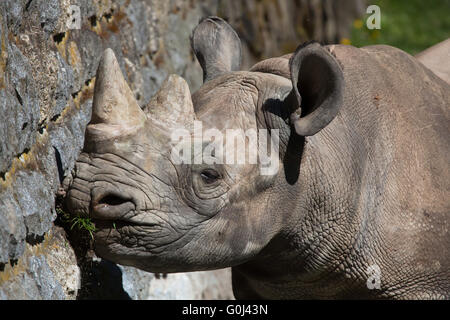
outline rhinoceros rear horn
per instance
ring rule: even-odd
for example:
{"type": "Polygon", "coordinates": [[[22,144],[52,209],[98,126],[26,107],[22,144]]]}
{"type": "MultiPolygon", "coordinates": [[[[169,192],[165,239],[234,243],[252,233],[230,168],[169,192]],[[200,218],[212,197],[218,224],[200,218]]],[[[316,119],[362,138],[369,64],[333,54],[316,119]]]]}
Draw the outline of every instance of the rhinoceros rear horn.
{"type": "Polygon", "coordinates": [[[203,81],[205,82],[215,78],[223,74],[233,71],[239,71],[241,62],[241,43],[237,34],[230,25],[221,18],[212,16],[204,19],[200,22],[194,30],[191,36],[191,45],[200,64],[203,70],[203,81]]]}
{"type": "Polygon", "coordinates": [[[138,104],[120,69],[118,62],[112,49],[109,48],[104,51],[97,71],[92,110],[92,117],[87,129],[87,138],[100,140],[135,130],[143,125],[146,119],[145,113],[141,109],[138,104]]]}
{"type": "Polygon", "coordinates": [[[296,51],[292,56],[289,63],[292,83],[299,108],[291,114],[291,122],[294,126],[297,133],[302,136],[310,136],[315,134],[325,127],[334,119],[343,103],[343,93],[344,81],[342,69],[336,59],[331,55],[329,51],[318,43],[307,43],[309,44],[299,46],[296,51]]]}
{"type": "Polygon", "coordinates": [[[144,109],[149,120],[150,121],[170,130],[183,127],[187,129],[191,127],[195,118],[195,114],[192,101],[189,87],[187,83],[182,77],[172,74],[165,81],[157,93],[150,101],[144,109]]]}

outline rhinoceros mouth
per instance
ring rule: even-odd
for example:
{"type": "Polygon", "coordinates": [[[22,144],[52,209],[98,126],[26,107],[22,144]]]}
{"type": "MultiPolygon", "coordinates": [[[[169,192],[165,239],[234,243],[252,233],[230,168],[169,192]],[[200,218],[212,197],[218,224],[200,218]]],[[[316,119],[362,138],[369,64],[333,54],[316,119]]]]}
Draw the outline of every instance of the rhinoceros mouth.
{"type": "Polygon", "coordinates": [[[113,220],[104,220],[94,219],[94,222],[97,229],[114,229],[119,230],[125,227],[131,227],[152,228],[159,225],[155,223],[148,223],[138,222],[131,220],[127,219],[113,220]]]}

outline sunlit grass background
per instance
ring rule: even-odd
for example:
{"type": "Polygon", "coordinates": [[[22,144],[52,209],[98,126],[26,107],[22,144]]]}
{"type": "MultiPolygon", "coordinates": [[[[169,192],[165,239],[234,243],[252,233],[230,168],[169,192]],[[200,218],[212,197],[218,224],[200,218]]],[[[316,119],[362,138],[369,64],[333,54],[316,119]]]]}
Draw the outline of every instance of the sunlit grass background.
{"type": "Polygon", "coordinates": [[[358,47],[375,44],[388,44],[399,48],[413,55],[437,43],[450,37],[450,0],[374,0],[368,1],[368,5],[373,4],[378,5],[381,10],[381,30],[369,30],[366,26],[366,21],[370,14],[368,14],[354,21],[350,39],[342,39],[341,43],[348,44],[358,47]]]}

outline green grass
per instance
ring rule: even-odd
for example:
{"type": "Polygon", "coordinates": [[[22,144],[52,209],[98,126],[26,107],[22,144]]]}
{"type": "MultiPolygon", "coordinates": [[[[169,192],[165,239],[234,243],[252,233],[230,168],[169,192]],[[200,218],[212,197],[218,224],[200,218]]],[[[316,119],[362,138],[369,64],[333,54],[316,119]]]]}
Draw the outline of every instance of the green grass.
{"type": "Polygon", "coordinates": [[[343,43],[349,43],[357,47],[376,44],[386,44],[394,46],[403,50],[413,55],[433,45],[450,37],[450,0],[374,0],[367,3],[379,5],[381,12],[381,30],[369,30],[366,26],[366,20],[371,15],[367,14],[354,22],[352,31],[350,41],[344,39],[343,43]]]}
{"type": "Polygon", "coordinates": [[[69,214],[64,211],[60,208],[56,208],[56,213],[60,216],[62,221],[66,223],[70,224],[70,230],[73,230],[76,226],[78,230],[83,231],[87,231],[93,240],[93,234],[96,230],[96,228],[94,222],[88,217],[81,217],[77,216],[71,218],[69,214]]]}
{"type": "Polygon", "coordinates": [[[96,230],[95,224],[92,222],[90,218],[77,217],[73,217],[71,221],[72,225],[71,226],[71,231],[76,225],[78,228],[78,230],[84,230],[88,232],[93,240],[93,232],[97,231],[96,230]]]}

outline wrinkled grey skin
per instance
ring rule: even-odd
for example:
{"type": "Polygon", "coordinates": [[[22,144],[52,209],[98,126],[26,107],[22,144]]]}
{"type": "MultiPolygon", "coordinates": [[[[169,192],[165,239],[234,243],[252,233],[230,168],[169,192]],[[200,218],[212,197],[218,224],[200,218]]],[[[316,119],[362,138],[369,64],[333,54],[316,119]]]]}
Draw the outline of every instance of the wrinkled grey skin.
{"type": "Polygon", "coordinates": [[[202,21],[193,33],[192,44],[204,70],[204,85],[191,97],[184,80],[172,75],[151,103],[141,111],[135,104],[119,72],[113,77],[107,75],[114,59],[111,50],[106,51],[97,76],[92,120],[87,130],[86,144],[77,164],[67,199],[72,214],[89,215],[96,221],[95,248],[97,253],[107,259],[153,272],[180,272],[233,267],[233,287],[236,298],[298,299],[303,298],[392,298],[397,299],[450,298],[449,207],[449,122],[450,86],[410,55],[389,46],[372,46],[359,49],[351,46],[321,46],[316,43],[303,45],[293,54],[260,62],[249,71],[239,71],[240,46],[238,37],[223,20],[213,17],[202,21]],[[204,128],[233,129],[263,128],[280,130],[280,169],[274,176],[260,176],[259,165],[175,165],[170,158],[170,131],[178,127],[191,128],[193,119],[202,120],[204,128]],[[381,288],[369,289],[367,268],[375,264],[380,268],[381,288]]]}

